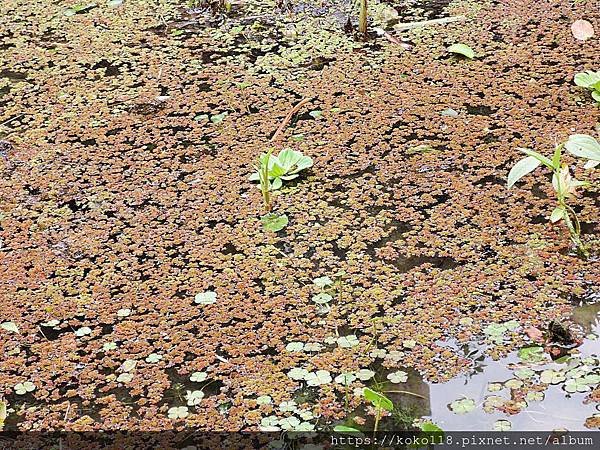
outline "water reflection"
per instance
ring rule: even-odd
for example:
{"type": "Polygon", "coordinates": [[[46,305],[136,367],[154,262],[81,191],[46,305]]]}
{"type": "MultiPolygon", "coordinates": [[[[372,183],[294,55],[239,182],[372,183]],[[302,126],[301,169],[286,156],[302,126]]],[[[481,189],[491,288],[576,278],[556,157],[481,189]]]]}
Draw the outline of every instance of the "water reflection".
{"type": "MultiPolygon", "coordinates": [[[[500,419],[510,420],[513,430],[544,431],[556,429],[567,429],[572,431],[587,430],[584,425],[586,419],[598,412],[595,403],[585,404],[584,400],[589,393],[568,393],[563,389],[564,383],[549,386],[542,394],[537,393],[539,402],[532,399],[527,401],[527,406],[515,414],[507,414],[496,409],[491,412],[484,412],[483,407],[485,399],[491,395],[496,395],[513,401],[514,393],[502,383],[515,378],[515,368],[523,367],[522,362],[515,352],[497,361],[485,356],[483,352],[486,347],[476,343],[460,344],[450,339],[443,344],[471,359],[473,367],[464,375],[453,379],[445,383],[426,383],[417,373],[411,373],[408,382],[402,385],[385,384],[386,394],[398,408],[418,411],[417,415],[429,419],[446,431],[465,431],[492,430],[495,422],[500,419]],[[476,406],[474,410],[465,414],[456,414],[448,407],[452,402],[465,397],[475,400],[476,406]],[[499,390],[491,393],[488,389],[490,383],[495,383],[499,390]],[[394,389],[410,391],[416,396],[394,391],[394,389]]],[[[595,337],[600,335],[600,303],[583,305],[576,307],[571,320],[582,327],[587,337],[578,349],[582,358],[600,354],[600,342],[595,337]]],[[[564,371],[566,365],[548,361],[532,368],[537,372],[548,369],[564,371]]]]}

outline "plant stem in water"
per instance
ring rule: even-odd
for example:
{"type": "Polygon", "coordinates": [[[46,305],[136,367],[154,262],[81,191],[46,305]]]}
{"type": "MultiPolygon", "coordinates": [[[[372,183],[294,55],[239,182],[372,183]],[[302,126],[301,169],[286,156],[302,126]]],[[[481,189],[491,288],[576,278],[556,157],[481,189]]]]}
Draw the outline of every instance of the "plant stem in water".
{"type": "Polygon", "coordinates": [[[363,34],[365,37],[367,34],[367,0],[360,0],[360,4],[359,25],[359,32],[363,34]]]}

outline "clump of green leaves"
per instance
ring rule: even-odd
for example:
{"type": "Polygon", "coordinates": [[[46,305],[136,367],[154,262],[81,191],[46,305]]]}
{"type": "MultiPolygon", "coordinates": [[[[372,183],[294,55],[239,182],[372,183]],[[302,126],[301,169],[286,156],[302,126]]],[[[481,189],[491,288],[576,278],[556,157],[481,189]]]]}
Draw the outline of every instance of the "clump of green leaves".
{"type": "MultiPolygon", "coordinates": [[[[255,166],[256,172],[251,175],[250,179],[259,181],[263,199],[263,203],[266,214],[261,217],[261,221],[265,230],[275,232],[279,231],[287,226],[288,222],[288,217],[284,214],[272,213],[272,202],[271,191],[275,189],[275,181],[271,184],[271,180],[279,180],[277,188],[281,186],[281,179],[278,175],[284,170],[280,164],[278,157],[272,156],[272,148],[258,158],[258,166],[255,166]]],[[[289,158],[284,161],[290,162],[289,158]]]]}
{"type": "Polygon", "coordinates": [[[555,191],[558,204],[552,212],[550,218],[553,223],[562,220],[567,227],[572,241],[580,255],[584,257],[588,257],[588,250],[580,238],[581,230],[580,223],[575,212],[566,202],[576,193],[578,187],[585,186],[587,182],[577,180],[571,176],[569,166],[561,162],[562,150],[566,147],[567,151],[575,156],[587,159],[586,168],[592,168],[600,163],[600,145],[593,137],[586,135],[572,135],[566,143],[557,145],[551,159],[539,153],[529,149],[520,149],[527,157],[517,162],[508,175],[508,187],[510,188],[520,179],[542,165],[548,168],[552,173],[552,185],[555,191]]]}
{"type": "Polygon", "coordinates": [[[590,70],[588,71],[579,73],[574,77],[574,81],[576,85],[590,90],[593,99],[600,103],[600,71],[596,72],[590,70]]]}
{"type": "Polygon", "coordinates": [[[263,183],[268,182],[269,190],[276,190],[280,189],[284,181],[288,181],[299,177],[299,172],[312,166],[313,162],[312,158],[306,156],[301,152],[290,149],[284,149],[276,156],[272,154],[272,148],[266,153],[261,155],[259,159],[259,164],[255,172],[248,178],[253,181],[260,181],[262,190],[263,183]]]}

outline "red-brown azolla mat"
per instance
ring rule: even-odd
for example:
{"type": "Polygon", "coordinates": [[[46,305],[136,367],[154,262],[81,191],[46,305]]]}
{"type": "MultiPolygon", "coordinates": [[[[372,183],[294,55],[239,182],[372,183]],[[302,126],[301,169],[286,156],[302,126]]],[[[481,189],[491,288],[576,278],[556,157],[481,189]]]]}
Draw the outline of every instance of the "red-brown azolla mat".
{"type": "MultiPolygon", "coordinates": [[[[572,84],[575,73],[598,68],[598,38],[578,42],[571,33],[570,23],[584,17],[600,31],[600,13],[593,1],[520,0],[452,3],[446,14],[467,16],[465,20],[394,35],[411,42],[411,49],[379,36],[363,44],[342,29],[346,18],[314,1],[292,9],[256,9],[234,2],[230,18],[168,2],[125,1],[115,8],[105,4],[65,16],[68,1],[10,0],[2,2],[0,37],[0,322],[15,324],[0,329],[0,392],[12,410],[6,422],[16,429],[168,429],[187,426],[213,430],[258,429],[264,417],[281,414],[280,403],[294,400],[323,424],[344,417],[344,386],[322,379],[307,388],[288,374],[294,368],[332,375],[369,369],[412,367],[432,381],[449,379],[466,368],[464,358],[438,344],[449,337],[465,342],[480,336],[485,325],[517,320],[522,329],[569,316],[573,300],[597,296],[600,274],[598,259],[598,172],[573,165],[577,177],[595,183],[572,200],[593,255],[586,261],[573,254],[565,227],[547,222],[554,205],[552,186],[540,170],[508,191],[505,175],[520,157],[519,146],[547,154],[574,132],[598,136],[599,110],[589,94],[572,84]],[[313,167],[276,194],[276,210],[289,216],[289,225],[277,234],[262,230],[260,192],[247,178],[257,157],[294,104],[310,98],[275,143],[277,151],[287,145],[315,159],[313,167]],[[336,282],[329,310],[314,303],[314,278],[327,276],[336,282]],[[450,56],[445,47],[458,42],[469,44],[478,55],[472,60],[450,56]],[[196,294],[210,291],[211,302],[195,303],[196,294]],[[289,343],[313,344],[304,352],[289,343]]],[[[527,341],[524,332],[514,332],[509,340],[489,348],[492,355],[503,354],[527,341]]]]}

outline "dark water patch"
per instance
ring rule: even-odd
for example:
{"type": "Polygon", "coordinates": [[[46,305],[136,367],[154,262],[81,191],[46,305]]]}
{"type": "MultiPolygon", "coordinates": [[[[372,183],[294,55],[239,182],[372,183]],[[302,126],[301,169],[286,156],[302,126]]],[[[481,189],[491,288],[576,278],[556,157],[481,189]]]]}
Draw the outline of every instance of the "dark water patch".
{"type": "Polygon", "coordinates": [[[417,21],[429,20],[441,18],[450,16],[446,9],[452,0],[384,0],[383,3],[390,5],[398,12],[398,21],[402,23],[417,21]]]}
{"type": "Polygon", "coordinates": [[[495,184],[498,185],[506,185],[506,181],[503,179],[497,176],[492,174],[493,175],[488,175],[480,179],[473,184],[483,186],[490,184],[491,185],[495,184]]]}
{"type": "Polygon", "coordinates": [[[6,78],[11,81],[23,81],[27,79],[27,74],[23,72],[14,71],[9,69],[4,69],[0,71],[0,78],[6,78]]]}
{"type": "Polygon", "coordinates": [[[478,106],[470,105],[466,105],[467,113],[471,115],[491,116],[493,114],[497,112],[497,109],[484,105],[476,105],[478,106]]]}
{"type": "Polygon", "coordinates": [[[393,219],[385,228],[385,230],[388,234],[370,246],[372,252],[379,248],[383,247],[389,243],[392,243],[402,239],[404,234],[411,230],[412,230],[412,225],[406,222],[400,221],[393,219]]]}
{"type": "Polygon", "coordinates": [[[453,269],[460,266],[461,263],[450,257],[440,257],[436,256],[432,257],[428,256],[401,256],[390,261],[390,263],[397,267],[400,272],[408,272],[419,267],[420,270],[425,270],[428,268],[435,268],[443,271],[453,269]]]}
{"type": "Polygon", "coordinates": [[[40,333],[46,340],[53,341],[59,339],[61,335],[73,332],[73,329],[70,327],[49,327],[43,325],[39,327],[40,333]]]}

